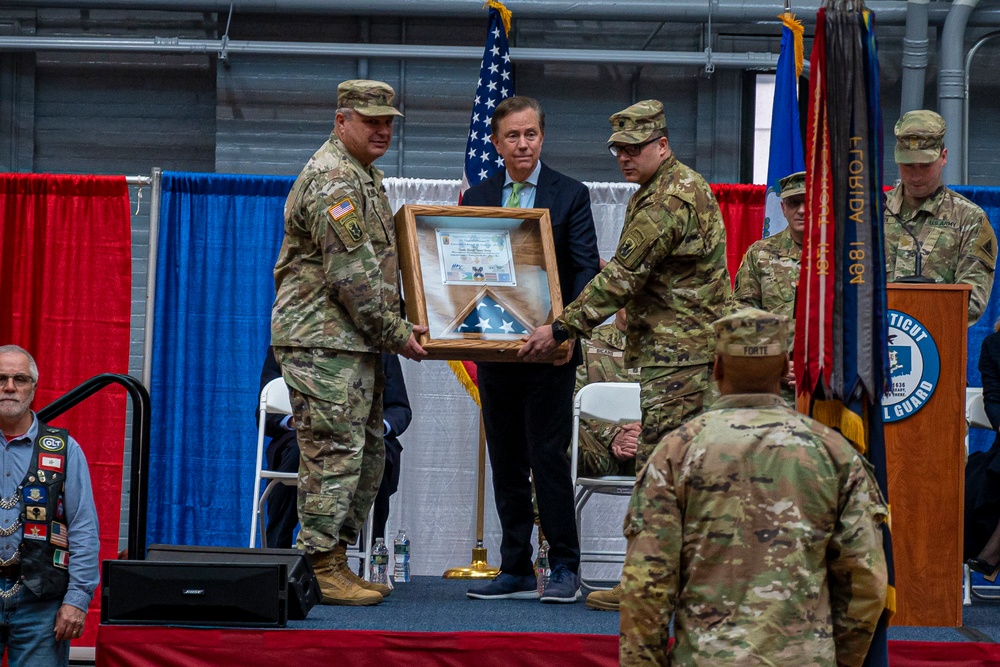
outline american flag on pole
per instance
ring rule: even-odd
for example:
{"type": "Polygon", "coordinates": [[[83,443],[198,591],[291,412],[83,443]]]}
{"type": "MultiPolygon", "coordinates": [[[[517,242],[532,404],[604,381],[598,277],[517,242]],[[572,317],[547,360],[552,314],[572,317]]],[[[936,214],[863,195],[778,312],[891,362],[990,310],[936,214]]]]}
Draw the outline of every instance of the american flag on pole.
{"type": "Polygon", "coordinates": [[[478,184],[503,166],[503,160],[497,153],[491,141],[491,131],[490,124],[495,106],[503,100],[514,95],[514,86],[508,42],[511,13],[499,0],[489,0],[489,26],[470,121],[461,190],[462,194],[470,187],[478,184]]]}
{"type": "MultiPolygon", "coordinates": [[[[508,41],[512,13],[498,0],[488,0],[489,12],[488,31],[471,115],[459,201],[462,195],[469,187],[477,185],[503,166],[503,160],[497,153],[491,141],[491,121],[494,109],[501,101],[514,95],[514,83],[508,41]]],[[[478,405],[480,401],[478,390],[476,366],[472,361],[448,361],[450,368],[478,405]]]]}

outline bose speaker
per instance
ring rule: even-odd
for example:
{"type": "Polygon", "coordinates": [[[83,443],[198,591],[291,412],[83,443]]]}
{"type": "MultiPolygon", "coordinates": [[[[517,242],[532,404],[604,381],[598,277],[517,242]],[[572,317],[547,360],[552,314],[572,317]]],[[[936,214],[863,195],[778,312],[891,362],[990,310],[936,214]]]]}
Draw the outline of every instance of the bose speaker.
{"type": "Polygon", "coordinates": [[[284,627],[286,619],[302,620],[321,598],[318,584],[310,564],[300,551],[289,549],[259,549],[170,545],[151,545],[145,561],[105,561],[102,622],[115,623],[168,623],[284,627]]]}
{"type": "Polygon", "coordinates": [[[288,602],[287,567],[284,563],[229,563],[108,560],[103,562],[102,624],[173,624],[202,626],[286,627],[288,602]]]}
{"type": "Polygon", "coordinates": [[[310,609],[321,601],[319,585],[308,559],[300,551],[293,549],[262,549],[189,546],[154,544],[147,551],[147,560],[171,562],[240,563],[278,563],[286,565],[287,571],[288,605],[288,619],[293,620],[304,620],[310,609]]]}

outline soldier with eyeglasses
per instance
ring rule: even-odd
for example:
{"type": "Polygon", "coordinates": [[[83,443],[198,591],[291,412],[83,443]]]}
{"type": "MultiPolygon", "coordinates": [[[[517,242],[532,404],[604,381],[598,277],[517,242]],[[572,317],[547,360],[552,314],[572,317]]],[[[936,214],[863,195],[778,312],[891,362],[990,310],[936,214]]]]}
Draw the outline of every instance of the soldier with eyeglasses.
{"type": "MultiPolygon", "coordinates": [[[[550,326],[537,327],[518,355],[528,361],[540,361],[567,338],[589,337],[592,330],[623,306],[627,314],[625,366],[640,368],[642,427],[635,464],[640,470],[663,435],[702,412],[712,401],[711,368],[714,355],[713,321],[725,315],[731,292],[726,260],[725,230],[719,206],[706,180],[678,160],[671,151],[662,102],[647,99],[610,116],[613,132],[607,143],[626,181],[641,184],[627,205],[623,231],[614,257],[550,326]]],[[[618,608],[619,587],[611,591],[596,591],[586,598],[588,607],[613,610],[618,608]]]]}
{"type": "Polygon", "coordinates": [[[29,410],[37,388],[38,368],[30,353],[17,345],[4,345],[0,347],[0,456],[4,469],[0,479],[0,656],[6,651],[9,667],[51,666],[55,667],[69,665],[69,641],[82,636],[89,604],[99,581],[98,563],[99,551],[98,523],[87,463],[81,448],[66,430],[45,425],[29,410]]]}

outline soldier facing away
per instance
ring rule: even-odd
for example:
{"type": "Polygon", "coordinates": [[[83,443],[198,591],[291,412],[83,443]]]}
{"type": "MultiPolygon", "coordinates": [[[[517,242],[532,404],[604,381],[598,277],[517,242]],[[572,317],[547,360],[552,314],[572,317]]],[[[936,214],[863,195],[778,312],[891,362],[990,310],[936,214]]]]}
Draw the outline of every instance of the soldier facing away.
{"type": "Polygon", "coordinates": [[[382,408],[385,380],[380,354],[382,350],[419,360],[426,354],[413,335],[427,332],[401,319],[394,223],[382,183],[383,173],[371,164],[390,147],[394,117],[401,115],[392,105],[394,90],[382,81],[352,80],[340,83],[334,132],[302,169],[285,203],[285,236],[275,268],[276,297],[272,313],[271,340],[289,391],[300,452],[297,507],[300,523],[297,547],[306,552],[315,570],[325,604],[362,605],[379,604],[390,588],[359,579],[347,566],[346,545],[355,543],[378,490],[384,467],[382,408]]]}
{"type": "Polygon", "coordinates": [[[897,141],[894,153],[900,172],[900,184],[887,194],[884,222],[887,282],[921,275],[935,282],[972,285],[969,304],[968,325],[974,324],[980,317],[989,301],[996,262],[997,239],[983,209],[942,184],[942,169],[947,159],[947,150],[943,144],[946,127],[944,119],[932,110],[914,110],[903,115],[894,128],[897,141]]]}
{"type": "Polygon", "coordinates": [[[880,527],[888,512],[868,464],[840,434],[793,410],[777,394],[787,363],[788,317],[746,308],[715,322],[716,348],[714,375],[722,395],[710,410],[667,435],[658,445],[637,480],[623,529],[628,542],[622,581],[620,665],[766,664],[822,666],[861,666],[884,605],[887,577],[880,527]],[[669,623],[674,620],[675,645],[668,655],[669,623]]]}

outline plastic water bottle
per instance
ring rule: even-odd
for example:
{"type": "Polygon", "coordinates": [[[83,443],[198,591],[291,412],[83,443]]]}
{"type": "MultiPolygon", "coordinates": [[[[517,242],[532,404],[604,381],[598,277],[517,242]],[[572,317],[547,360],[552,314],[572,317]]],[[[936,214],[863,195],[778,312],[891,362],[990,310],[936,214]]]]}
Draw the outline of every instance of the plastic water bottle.
{"type": "Polygon", "coordinates": [[[404,530],[400,529],[394,540],[394,578],[397,583],[410,581],[410,540],[408,539],[404,530]]]}
{"type": "Polygon", "coordinates": [[[539,595],[543,594],[544,589],[548,582],[551,571],[549,564],[549,543],[544,539],[538,550],[536,576],[537,588],[539,595]]]}
{"type": "Polygon", "coordinates": [[[371,565],[371,582],[383,584],[391,587],[391,583],[388,575],[388,550],[383,538],[377,538],[370,557],[371,565]]]}

